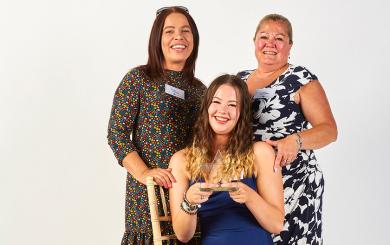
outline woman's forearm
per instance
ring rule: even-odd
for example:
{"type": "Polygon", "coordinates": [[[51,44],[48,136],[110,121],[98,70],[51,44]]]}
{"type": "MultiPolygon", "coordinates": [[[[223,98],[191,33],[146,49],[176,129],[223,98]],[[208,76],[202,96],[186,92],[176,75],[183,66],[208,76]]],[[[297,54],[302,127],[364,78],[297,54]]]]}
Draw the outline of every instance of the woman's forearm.
{"type": "Polygon", "coordinates": [[[314,126],[314,127],[304,131],[298,133],[301,138],[302,142],[302,149],[318,149],[323,147],[331,143],[332,142],[336,141],[337,137],[337,128],[335,124],[329,123],[321,123],[321,124],[314,126]]]}
{"type": "Polygon", "coordinates": [[[312,128],[303,131],[299,134],[302,140],[302,149],[318,149],[327,145],[337,139],[337,126],[334,118],[327,98],[325,92],[318,80],[312,81],[302,87],[297,95],[297,99],[301,106],[302,111],[306,119],[312,126],[312,128]]]}
{"type": "Polygon", "coordinates": [[[265,201],[258,193],[254,191],[252,198],[245,203],[247,207],[251,212],[262,227],[268,231],[275,234],[279,234],[283,228],[284,220],[284,210],[281,210],[265,201]]]}
{"type": "Polygon", "coordinates": [[[194,235],[196,230],[197,222],[197,215],[192,215],[185,213],[183,210],[175,208],[177,209],[172,213],[172,222],[174,231],[178,239],[183,242],[188,242],[194,235]]]}
{"type": "Polygon", "coordinates": [[[173,155],[171,158],[169,166],[172,170],[172,174],[175,175],[177,181],[173,183],[172,187],[169,191],[170,206],[172,218],[172,223],[174,231],[177,237],[180,241],[185,242],[189,241],[193,236],[195,232],[197,223],[197,215],[194,214],[192,215],[186,213],[181,209],[181,205],[184,199],[184,193],[188,193],[189,188],[191,188],[189,185],[190,181],[187,175],[185,170],[186,162],[184,151],[182,150],[173,155]]]}

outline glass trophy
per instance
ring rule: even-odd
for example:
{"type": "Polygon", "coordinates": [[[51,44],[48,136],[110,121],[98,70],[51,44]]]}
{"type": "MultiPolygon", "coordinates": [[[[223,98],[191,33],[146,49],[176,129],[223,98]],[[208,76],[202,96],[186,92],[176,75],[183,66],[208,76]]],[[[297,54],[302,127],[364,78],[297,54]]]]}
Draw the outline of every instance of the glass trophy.
{"type": "Polygon", "coordinates": [[[221,184],[224,183],[222,179],[219,176],[220,171],[222,171],[223,164],[222,159],[222,155],[219,150],[218,150],[212,162],[210,163],[203,163],[201,166],[202,172],[206,173],[208,177],[207,183],[218,184],[218,186],[212,187],[201,187],[203,186],[201,185],[205,183],[200,182],[200,190],[203,191],[225,191],[232,192],[237,190],[239,188],[235,187],[222,187],[221,184]]]}

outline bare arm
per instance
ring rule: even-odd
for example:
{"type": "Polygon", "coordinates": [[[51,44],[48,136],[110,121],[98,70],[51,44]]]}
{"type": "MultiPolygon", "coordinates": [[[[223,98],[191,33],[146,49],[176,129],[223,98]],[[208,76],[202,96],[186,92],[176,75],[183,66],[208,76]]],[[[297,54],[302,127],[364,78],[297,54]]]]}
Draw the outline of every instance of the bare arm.
{"type": "MultiPolygon", "coordinates": [[[[256,179],[257,185],[257,192],[243,183],[238,183],[239,187],[238,191],[229,193],[233,200],[240,203],[244,203],[254,216],[260,225],[269,232],[277,234],[283,229],[284,217],[284,208],[283,191],[282,176],[280,171],[273,172],[273,166],[275,155],[272,147],[263,142],[257,142],[254,146],[256,171],[257,175],[256,179]]],[[[235,183],[225,184],[228,185],[235,186],[235,183]]]]}
{"type": "Polygon", "coordinates": [[[189,186],[189,179],[186,174],[185,167],[186,163],[185,158],[184,151],[182,150],[172,156],[170,163],[170,168],[172,168],[172,172],[176,177],[176,182],[169,191],[170,207],[171,211],[173,228],[175,233],[177,237],[180,241],[185,242],[189,241],[193,236],[196,229],[197,219],[197,215],[190,215],[181,210],[180,206],[183,199],[183,195],[187,190],[189,186]]]}
{"type": "Polygon", "coordinates": [[[319,82],[320,81],[311,81],[300,89],[298,93],[298,98],[297,98],[301,105],[302,110],[306,118],[312,126],[312,128],[304,131],[300,134],[303,140],[302,149],[318,149],[323,147],[337,139],[337,126],[324,90],[319,82]]]}
{"type": "MultiPolygon", "coordinates": [[[[295,96],[295,102],[301,105],[303,113],[308,121],[312,126],[312,128],[298,133],[302,140],[302,149],[318,149],[323,147],[336,140],[337,138],[337,126],[325,93],[319,81],[312,81],[302,87],[298,91],[295,96]]],[[[296,142],[298,135],[292,134],[282,139],[274,141],[269,140],[265,141],[272,146],[277,147],[278,153],[275,162],[275,168],[289,164],[296,158],[299,147],[296,142]]]]}
{"type": "Polygon", "coordinates": [[[284,208],[283,187],[281,171],[273,172],[273,164],[275,157],[274,149],[263,142],[257,142],[254,146],[255,158],[255,162],[257,169],[257,179],[256,177],[258,195],[253,195],[253,198],[249,199],[246,205],[264,229],[276,234],[280,232],[283,228],[284,218],[284,208]]]}
{"type": "MultiPolygon", "coordinates": [[[[192,215],[188,214],[182,210],[180,206],[183,201],[184,192],[186,193],[186,197],[188,201],[192,204],[199,204],[203,203],[207,201],[212,192],[200,191],[200,183],[196,183],[190,186],[189,185],[190,180],[188,175],[185,169],[187,163],[185,157],[184,150],[181,150],[172,156],[170,163],[170,167],[177,180],[169,191],[171,213],[172,215],[172,222],[174,231],[177,237],[180,241],[185,242],[189,241],[193,236],[196,230],[197,219],[197,215],[192,215]]],[[[214,184],[208,184],[204,183],[201,187],[208,187],[217,186],[214,184]]]]}

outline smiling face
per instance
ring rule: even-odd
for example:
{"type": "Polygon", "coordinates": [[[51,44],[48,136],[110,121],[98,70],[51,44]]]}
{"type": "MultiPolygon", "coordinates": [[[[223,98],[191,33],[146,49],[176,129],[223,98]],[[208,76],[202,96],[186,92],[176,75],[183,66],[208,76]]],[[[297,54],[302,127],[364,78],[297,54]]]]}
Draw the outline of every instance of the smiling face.
{"type": "Polygon", "coordinates": [[[254,41],[255,47],[255,54],[259,64],[264,65],[272,66],[277,69],[283,66],[287,63],[290,50],[292,46],[290,42],[289,37],[285,25],[282,23],[274,21],[267,21],[261,25],[259,29],[256,34],[254,41]]]}
{"type": "Polygon", "coordinates": [[[161,40],[161,46],[164,57],[164,69],[180,71],[183,69],[186,61],[191,54],[194,46],[193,37],[192,31],[187,19],[183,14],[179,13],[171,13],[165,20],[161,40]]]}
{"type": "Polygon", "coordinates": [[[224,135],[229,136],[236,125],[238,120],[240,116],[239,96],[238,96],[235,88],[227,84],[223,84],[218,88],[213,97],[210,105],[208,109],[209,124],[216,135],[224,135]]]}

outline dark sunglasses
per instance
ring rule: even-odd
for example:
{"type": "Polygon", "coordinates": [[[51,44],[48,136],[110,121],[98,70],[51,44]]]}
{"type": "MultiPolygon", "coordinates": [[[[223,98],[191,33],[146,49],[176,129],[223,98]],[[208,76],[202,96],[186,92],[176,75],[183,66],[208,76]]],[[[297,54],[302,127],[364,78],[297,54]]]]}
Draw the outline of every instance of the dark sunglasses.
{"type": "Polygon", "coordinates": [[[173,8],[178,8],[183,10],[188,13],[189,13],[188,9],[186,7],[182,6],[172,6],[168,7],[164,7],[160,8],[156,11],[156,16],[157,16],[163,12],[163,11],[173,8]]]}

